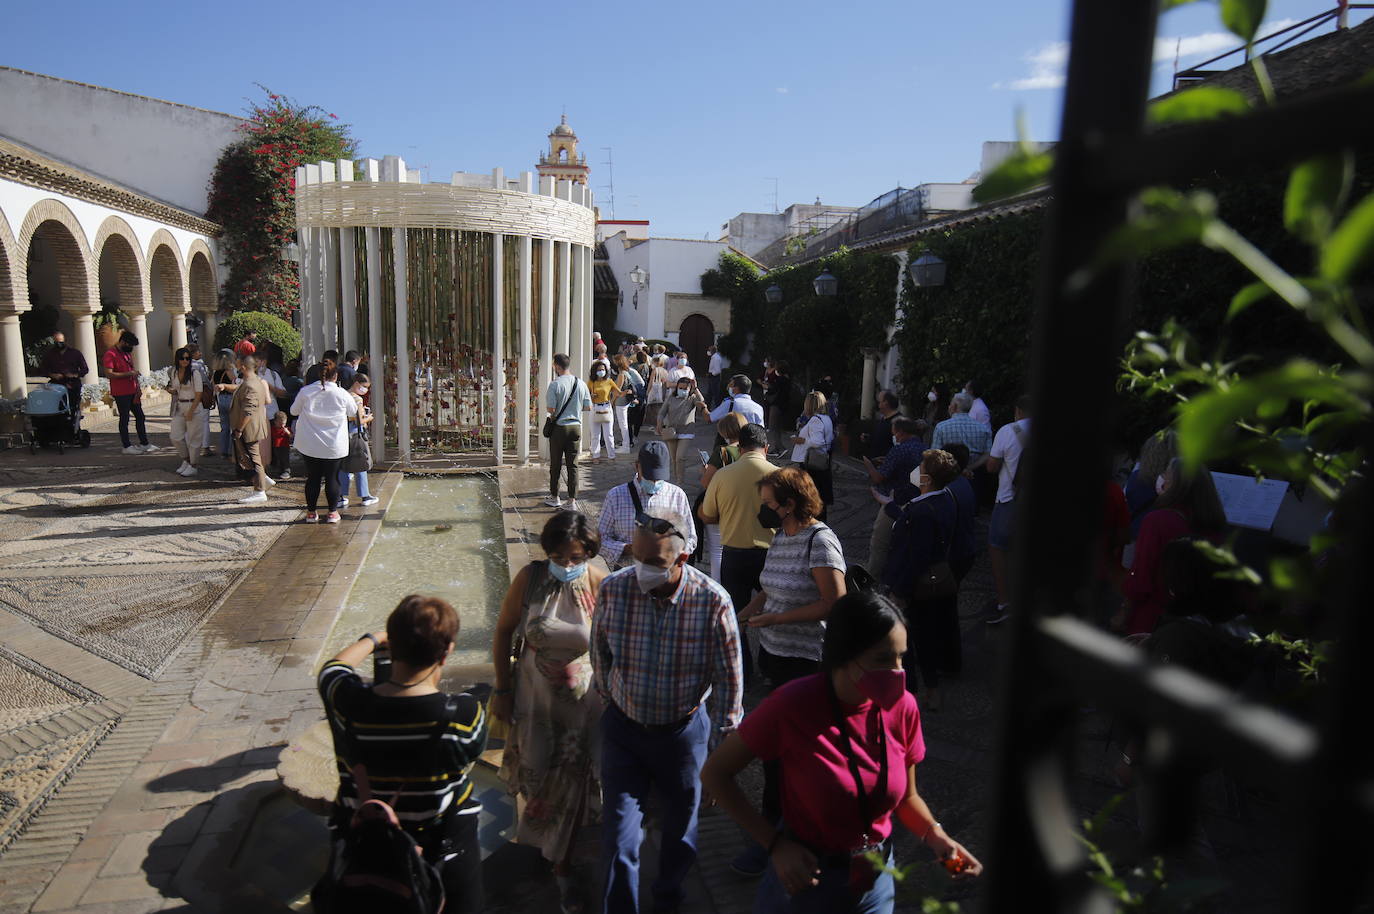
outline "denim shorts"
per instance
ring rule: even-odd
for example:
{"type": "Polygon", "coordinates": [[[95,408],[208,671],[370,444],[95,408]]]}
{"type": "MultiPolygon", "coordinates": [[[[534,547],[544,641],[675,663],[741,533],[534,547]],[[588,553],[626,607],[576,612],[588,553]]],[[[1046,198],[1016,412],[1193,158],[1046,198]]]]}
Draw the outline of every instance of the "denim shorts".
{"type": "Polygon", "coordinates": [[[1015,513],[1015,500],[1004,502],[1000,502],[995,505],[992,513],[989,527],[988,542],[990,547],[1005,550],[1011,547],[1015,513]]]}

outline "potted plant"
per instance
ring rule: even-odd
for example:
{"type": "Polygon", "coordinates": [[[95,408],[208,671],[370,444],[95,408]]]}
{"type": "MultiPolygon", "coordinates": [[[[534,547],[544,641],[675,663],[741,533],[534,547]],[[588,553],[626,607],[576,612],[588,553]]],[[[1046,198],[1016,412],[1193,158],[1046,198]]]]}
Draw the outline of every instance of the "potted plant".
{"type": "Polygon", "coordinates": [[[106,351],[114,347],[118,341],[122,329],[121,322],[125,315],[115,302],[104,302],[101,311],[93,315],[92,323],[95,334],[97,357],[103,356],[106,351]]]}

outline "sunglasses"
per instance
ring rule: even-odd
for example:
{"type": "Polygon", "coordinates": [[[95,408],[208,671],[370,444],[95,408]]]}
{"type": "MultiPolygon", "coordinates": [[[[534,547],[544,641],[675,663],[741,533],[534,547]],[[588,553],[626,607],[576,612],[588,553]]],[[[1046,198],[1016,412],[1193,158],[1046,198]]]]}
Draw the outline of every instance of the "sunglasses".
{"type": "Polygon", "coordinates": [[[675,535],[686,541],[685,535],[675,526],[665,519],[653,517],[644,512],[640,512],[636,515],[635,522],[636,526],[642,529],[646,529],[658,536],[675,535]]]}

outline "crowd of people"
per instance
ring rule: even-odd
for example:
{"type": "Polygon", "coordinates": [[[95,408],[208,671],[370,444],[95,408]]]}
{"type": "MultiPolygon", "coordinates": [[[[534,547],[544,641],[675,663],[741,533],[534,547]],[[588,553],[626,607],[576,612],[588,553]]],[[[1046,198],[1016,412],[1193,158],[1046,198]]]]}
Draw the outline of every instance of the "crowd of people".
{"type": "MultiPolygon", "coordinates": [[[[747,841],[731,868],[759,881],[755,911],[891,911],[895,890],[890,871],[872,865],[872,857],[892,863],[894,826],[904,826],[961,880],[983,872],[977,857],[945,831],[917,788],[916,769],[925,753],[921,716],[941,710],[940,681],[963,665],[958,594],[980,551],[977,516],[988,517],[986,542],[996,590],[985,621],[996,626],[1014,611],[1005,582],[1023,459],[1033,429],[1028,398],[1012,403],[1012,419],[997,428],[973,381],[952,395],[932,387],[919,417],[907,416],[892,391],[878,393],[875,416],[858,438],[876,509],[867,569],[852,562],[825,518],[835,432],[833,402],[819,389],[779,401],[778,390],[791,387],[785,363],[773,362],[757,382],[741,374],[726,378],[714,405],[687,374],[659,375],[654,351],[635,351],[649,367],[634,407],[649,407],[658,436],[637,445],[625,481],[608,488],[596,520],[578,509],[576,464],[582,416],[638,387],[611,379],[626,354],[605,360],[602,346],[588,383],[573,375],[561,354],[546,399],[551,429],[551,516],[540,535],[544,557],[519,571],[502,604],[492,645],[495,679],[489,714],[507,727],[502,776],[518,798],[517,841],[538,847],[553,869],[563,911],[638,912],[645,811],[651,795],[661,839],[652,910],[678,910],[685,877],[697,859],[697,816],[707,798],[735,820],[747,841]],[[580,830],[598,821],[601,835],[601,897],[590,898],[571,861],[580,830]],[[706,421],[715,441],[702,450],[701,493],[693,502],[682,484],[684,452],[695,453],[706,421]],[[763,762],[763,792],[757,805],[742,791],[738,776],[755,758],[763,762]],[[766,697],[745,712],[744,687],[755,682],[766,697]],[[564,467],[571,502],[558,498],[564,467]]],[[[1135,639],[1157,630],[1169,651],[1203,665],[1221,657],[1211,616],[1189,625],[1209,591],[1189,543],[1218,537],[1226,521],[1208,473],[1184,471],[1168,435],[1152,437],[1126,485],[1109,484],[1102,534],[1099,622],[1135,639]]],[[[321,673],[321,690],[336,722],[341,771],[368,756],[330,692],[368,650],[387,641],[380,631],[365,637],[321,673]]],[[[413,825],[425,857],[450,868],[436,844],[464,805],[413,825]]],[[[415,772],[395,789],[466,777],[467,765],[415,772]]],[[[593,418],[607,453],[619,421],[593,418]]],[[[470,834],[452,860],[470,859],[477,838],[470,834]]],[[[341,817],[358,804],[356,795],[340,790],[341,817]]],[[[444,882],[468,870],[454,862],[444,882]]],[[[405,670],[429,675],[414,659],[405,670]]]]}
{"type": "MultiPolygon", "coordinates": [[[[353,492],[364,508],[378,503],[368,487],[366,445],[371,416],[369,405],[371,369],[365,352],[326,350],[320,361],[303,369],[299,359],[283,363],[282,349],[250,332],[233,347],[219,350],[208,363],[198,343],[193,341],[175,351],[166,388],[170,398],[169,439],[181,462],[174,472],[186,478],[198,476],[207,459],[218,457],[233,464],[237,479],[251,489],[238,504],[265,503],[268,489],[292,475],[292,453],[298,454],[305,469],[306,523],[337,523],[353,492]],[[212,413],[218,413],[218,434],[212,432],[212,413]]],[[[133,355],[141,340],[127,329],[99,361],[117,411],[122,453],[133,456],[164,450],[149,440],[141,386],[133,355]],[[136,429],[137,444],[130,435],[131,421],[136,429]]],[[[79,404],[80,379],[87,369],[79,352],[68,347],[60,330],[43,364],[50,378],[69,387],[70,402],[79,404]]]]}

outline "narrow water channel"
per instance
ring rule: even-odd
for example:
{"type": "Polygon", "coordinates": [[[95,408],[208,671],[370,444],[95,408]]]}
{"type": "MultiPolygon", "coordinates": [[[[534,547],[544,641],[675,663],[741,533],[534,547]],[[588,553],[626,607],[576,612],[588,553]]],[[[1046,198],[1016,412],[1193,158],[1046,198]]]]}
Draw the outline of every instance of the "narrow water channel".
{"type": "Polygon", "coordinates": [[[460,629],[449,665],[489,663],[492,632],[509,579],[497,482],[484,474],[440,477],[405,477],[391,499],[382,525],[330,637],[325,658],[365,632],[383,628],[387,616],[403,596],[413,593],[438,596],[450,602],[460,614],[460,629]]]}

